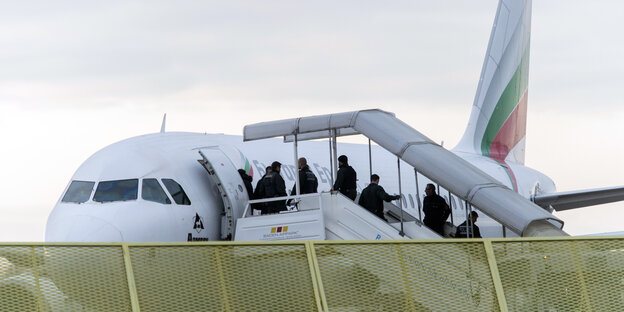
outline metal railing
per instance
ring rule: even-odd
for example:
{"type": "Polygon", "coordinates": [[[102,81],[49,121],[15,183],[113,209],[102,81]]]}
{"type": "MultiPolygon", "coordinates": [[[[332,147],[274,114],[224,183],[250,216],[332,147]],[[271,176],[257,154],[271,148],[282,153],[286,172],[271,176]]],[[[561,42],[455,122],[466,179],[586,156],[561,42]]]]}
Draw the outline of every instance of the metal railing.
{"type": "Polygon", "coordinates": [[[0,311],[312,311],[624,311],[624,237],[564,237],[558,238],[473,239],[365,241],[243,242],[163,243],[75,243],[0,243],[0,311]]]}
{"type": "MultiPolygon", "coordinates": [[[[318,197],[318,208],[307,209],[307,210],[320,209],[322,210],[322,203],[321,196],[322,192],[318,193],[314,193],[297,195],[290,195],[278,197],[265,198],[261,199],[249,200],[246,205],[243,214],[243,218],[252,216],[254,215],[250,213],[250,209],[253,204],[270,203],[270,202],[283,201],[285,202],[289,200],[293,201],[289,207],[287,204],[288,211],[298,211],[299,209],[298,204],[304,199],[318,197]]],[[[254,208],[253,208],[255,210],[259,210],[254,208]]]]}

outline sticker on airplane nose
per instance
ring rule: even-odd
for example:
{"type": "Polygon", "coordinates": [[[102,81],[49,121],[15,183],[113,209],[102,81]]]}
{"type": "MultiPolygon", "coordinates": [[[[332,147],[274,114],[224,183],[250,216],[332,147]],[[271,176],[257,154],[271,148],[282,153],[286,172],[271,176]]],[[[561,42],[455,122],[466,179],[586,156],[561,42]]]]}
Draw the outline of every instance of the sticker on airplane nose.
{"type": "Polygon", "coordinates": [[[200,233],[204,228],[203,222],[203,218],[201,218],[197,212],[194,218],[193,216],[193,223],[194,221],[193,229],[198,233],[200,233]]]}

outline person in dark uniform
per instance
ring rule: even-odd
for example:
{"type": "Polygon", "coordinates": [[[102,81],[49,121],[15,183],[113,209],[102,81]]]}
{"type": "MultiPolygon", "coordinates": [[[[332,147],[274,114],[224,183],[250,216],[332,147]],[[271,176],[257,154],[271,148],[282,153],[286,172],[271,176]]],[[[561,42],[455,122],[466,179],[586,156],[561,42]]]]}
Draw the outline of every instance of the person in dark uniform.
{"type": "MultiPolygon", "coordinates": [[[[317,178],[313,172],[312,172],[307,164],[307,159],[303,157],[298,159],[299,176],[300,194],[317,193],[318,186],[318,182],[317,178]]],[[[296,195],[296,185],[293,185],[290,195],[296,195]]]]}
{"type": "Polygon", "coordinates": [[[371,183],[367,187],[363,189],[359,199],[358,204],[371,212],[387,222],[387,220],[383,213],[383,201],[389,202],[400,198],[400,195],[390,195],[386,193],[382,186],[379,185],[379,177],[376,173],[371,176],[371,183]]]}
{"type": "Polygon", "coordinates": [[[423,221],[425,225],[442,236],[444,236],[443,226],[450,213],[449,207],[444,199],[440,196],[436,194],[435,186],[432,184],[427,184],[425,191],[427,196],[424,198],[423,205],[423,209],[425,216],[423,221]]]}
{"type": "MultiPolygon", "coordinates": [[[[265,170],[265,173],[260,179],[257,183],[253,194],[253,198],[256,199],[261,199],[265,198],[264,189],[264,187],[262,187],[263,181],[268,174],[272,171],[271,166],[267,166],[265,170]]],[[[267,203],[256,203],[252,204],[252,209],[260,210],[261,212],[265,210],[266,210],[267,203]]]]}
{"type": "MultiPolygon", "coordinates": [[[[285,187],[285,183],[283,179],[280,174],[281,168],[281,163],[274,161],[271,166],[272,169],[270,173],[265,176],[260,187],[264,188],[260,191],[264,194],[264,198],[269,198],[287,196],[285,187]]],[[[268,202],[266,206],[261,209],[263,213],[277,213],[286,210],[285,200],[278,201],[268,202]]]]}
{"type": "Polygon", "coordinates": [[[253,179],[251,176],[247,175],[246,171],[243,169],[238,169],[238,171],[245,186],[248,195],[248,199],[251,200],[253,199],[253,188],[252,183],[253,179]]]}
{"type": "Polygon", "coordinates": [[[259,199],[264,198],[264,194],[262,192],[265,190],[261,187],[260,187],[262,184],[262,182],[267,175],[272,171],[271,166],[267,166],[265,170],[265,174],[260,178],[256,185],[253,196],[254,196],[254,199],[259,199]]]}
{"type": "Polygon", "coordinates": [[[354,201],[357,195],[356,184],[357,176],[356,172],[352,167],[348,165],[348,159],[346,155],[342,155],[338,158],[339,168],[336,180],[333,186],[332,190],[338,191],[346,196],[354,201]]]}
{"type": "Polygon", "coordinates": [[[472,226],[468,226],[466,220],[458,226],[455,234],[455,238],[482,238],[480,232],[479,227],[475,224],[477,220],[478,216],[477,211],[473,211],[470,213],[471,223],[472,226]]]}

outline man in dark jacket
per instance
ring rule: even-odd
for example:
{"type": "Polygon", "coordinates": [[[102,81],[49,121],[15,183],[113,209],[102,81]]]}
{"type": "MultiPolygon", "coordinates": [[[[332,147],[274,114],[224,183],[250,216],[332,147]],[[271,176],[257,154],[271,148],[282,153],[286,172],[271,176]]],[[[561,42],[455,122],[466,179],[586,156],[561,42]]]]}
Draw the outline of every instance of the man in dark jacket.
{"type": "MultiPolygon", "coordinates": [[[[272,171],[271,166],[267,166],[265,170],[265,173],[260,179],[257,183],[256,187],[253,194],[253,198],[256,199],[261,199],[265,198],[263,183],[263,181],[268,174],[272,171]]],[[[267,203],[254,203],[256,204],[252,204],[252,208],[260,211],[262,212],[266,211],[267,203]]]]}
{"type": "MultiPolygon", "coordinates": [[[[299,176],[300,194],[317,193],[318,185],[318,181],[314,173],[312,172],[307,164],[307,159],[303,157],[298,159],[299,176]]],[[[293,185],[290,195],[296,195],[296,185],[293,185]]]]}
{"type": "MultiPolygon", "coordinates": [[[[271,164],[272,171],[263,178],[261,186],[263,188],[261,192],[264,194],[264,198],[269,198],[287,196],[285,187],[285,183],[283,179],[280,174],[281,168],[281,163],[276,161],[271,164]]],[[[262,213],[277,213],[286,210],[285,200],[281,200],[279,201],[274,201],[267,203],[267,206],[262,209],[262,213]]]]}
{"type": "Polygon", "coordinates": [[[476,211],[472,211],[470,214],[471,222],[471,226],[467,225],[467,220],[458,226],[455,234],[455,238],[481,238],[479,227],[474,223],[477,221],[478,215],[476,211]]]}
{"type": "Polygon", "coordinates": [[[267,166],[265,170],[266,170],[264,175],[261,177],[257,183],[253,196],[254,196],[254,199],[260,199],[264,198],[264,188],[260,187],[261,186],[263,182],[262,182],[268,174],[272,171],[271,166],[267,166]]]}
{"type": "Polygon", "coordinates": [[[394,195],[394,196],[387,194],[383,188],[379,184],[379,177],[376,173],[371,176],[371,183],[365,188],[363,190],[360,196],[358,204],[363,207],[387,222],[387,220],[384,216],[383,211],[383,201],[389,202],[400,198],[400,195],[394,195]]]}
{"type": "Polygon", "coordinates": [[[444,199],[440,196],[436,194],[435,186],[432,184],[427,184],[425,191],[427,196],[424,198],[423,205],[423,209],[425,216],[423,221],[425,225],[442,236],[444,236],[443,226],[450,213],[449,207],[444,199]]]}
{"type": "Polygon", "coordinates": [[[253,189],[252,184],[253,178],[246,173],[244,169],[238,169],[238,171],[244,184],[248,195],[248,199],[251,200],[253,199],[253,189]]]}
{"type": "Polygon", "coordinates": [[[339,168],[336,180],[333,186],[332,190],[338,191],[346,196],[354,201],[357,195],[356,185],[357,175],[355,171],[352,167],[348,165],[348,159],[346,155],[342,155],[338,158],[339,168]]]}

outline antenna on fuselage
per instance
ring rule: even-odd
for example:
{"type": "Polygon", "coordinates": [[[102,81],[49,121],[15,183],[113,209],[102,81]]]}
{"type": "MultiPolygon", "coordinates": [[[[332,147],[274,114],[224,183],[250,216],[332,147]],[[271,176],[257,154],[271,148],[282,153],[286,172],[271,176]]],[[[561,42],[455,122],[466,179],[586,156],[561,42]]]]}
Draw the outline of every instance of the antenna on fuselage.
{"type": "Polygon", "coordinates": [[[166,122],[166,118],[167,114],[165,113],[163,117],[160,133],[165,133],[166,122]]]}

